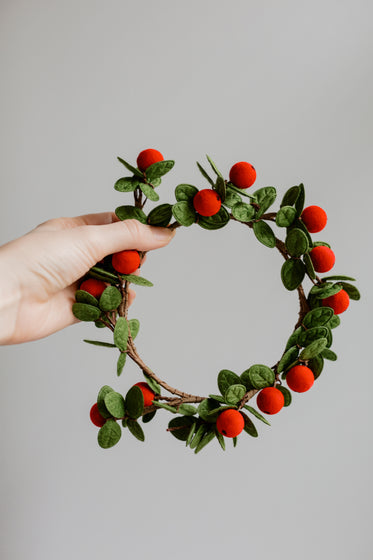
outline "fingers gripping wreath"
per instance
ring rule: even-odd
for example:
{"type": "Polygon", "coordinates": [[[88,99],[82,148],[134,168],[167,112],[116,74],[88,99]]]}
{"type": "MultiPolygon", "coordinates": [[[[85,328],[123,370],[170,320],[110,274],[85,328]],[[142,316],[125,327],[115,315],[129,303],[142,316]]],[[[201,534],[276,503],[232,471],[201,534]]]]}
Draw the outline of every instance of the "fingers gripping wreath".
{"type": "Polygon", "coordinates": [[[145,438],[142,424],[150,423],[161,408],[173,415],[167,430],[197,453],[215,438],[224,451],[226,438],[231,438],[234,445],[242,432],[254,437],[258,435],[253,418],[268,424],[267,415],[275,414],[291,404],[292,392],[302,393],[310,389],[323,370],[325,360],[336,360],[337,356],[331,348],[333,340],[332,332],[340,323],[339,315],[347,309],[351,300],[358,300],[361,296],[349,277],[341,275],[317,276],[331,270],[335,262],[335,255],[329,244],[321,241],[313,241],[310,234],[322,231],[327,223],[327,214],[318,205],[304,208],[305,194],[303,183],[286,190],[278,212],[267,212],[276,199],[276,188],[263,186],[249,195],[248,190],[256,180],[256,169],[247,161],[233,164],[227,181],[211,159],[207,156],[212,171],[211,175],[197,162],[198,167],[209,186],[201,189],[189,184],[179,184],[175,189],[175,204],[157,204],[148,214],[143,210],[147,201],[159,202],[158,189],[162,177],[172,169],[175,161],[165,160],[159,151],[147,148],[138,155],[136,167],[118,158],[131,175],[118,179],[113,188],[122,193],[133,193],[134,203],[117,207],[115,211],[120,220],[135,219],[145,224],[170,228],[187,227],[196,224],[206,230],[220,229],[233,220],[252,230],[257,240],[267,248],[276,248],[284,259],[280,275],[285,289],[298,292],[299,312],[294,329],[277,363],[270,367],[263,364],[253,364],[240,374],[223,368],[217,375],[218,394],[203,396],[194,395],[170,386],[142,360],[134,342],[141,326],[137,318],[128,318],[130,284],[153,286],[150,281],[136,274],[146,254],[134,248],[108,256],[91,268],[76,292],[72,311],[79,320],[93,322],[97,328],[108,328],[112,333],[112,342],[85,340],[88,344],[115,349],[118,353],[116,372],[120,377],[128,359],[134,360],[145,378],[131,387],[124,396],[106,384],[101,388],[90,412],[91,421],[99,428],[98,443],[103,448],[112,447],[118,442],[124,428],[142,442],[145,438]],[[284,231],[284,242],[276,236],[271,226],[276,226],[284,231]],[[312,285],[306,295],[302,284],[306,276],[312,285]],[[256,408],[248,403],[256,395],[256,408]]]}

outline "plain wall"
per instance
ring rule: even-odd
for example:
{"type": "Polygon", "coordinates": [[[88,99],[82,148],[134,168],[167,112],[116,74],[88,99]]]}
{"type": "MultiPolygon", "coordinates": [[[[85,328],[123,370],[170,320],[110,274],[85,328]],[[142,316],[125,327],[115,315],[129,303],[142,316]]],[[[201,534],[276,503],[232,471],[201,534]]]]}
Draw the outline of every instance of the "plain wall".
{"type": "MultiPolygon", "coordinates": [[[[101,559],[105,557],[170,558],[210,557],[219,560],[238,554],[261,560],[273,558],[292,560],[369,558],[372,549],[371,324],[372,92],[372,9],[369,1],[195,1],[1,0],[0,5],[0,174],[1,196],[0,243],[16,238],[49,218],[109,210],[130,202],[130,196],[114,191],[113,182],[124,174],[116,155],[135,163],[139,150],[153,146],[177,164],[158,189],[163,202],[174,200],[173,188],[182,181],[207,188],[194,163],[210,154],[226,176],[233,162],[245,160],[254,164],[258,173],[255,187],[274,185],[280,200],[288,187],[304,181],[307,205],[318,204],[328,212],[328,227],[314,238],[330,242],[337,257],[333,271],[357,277],[363,300],[351,304],[334,336],[338,361],[329,363],[309,393],[294,395],[292,406],[270,419],[272,427],[256,422],[259,438],[241,437],[235,450],[229,443],[224,454],[215,441],[197,456],[165,431],[171,415],[161,410],[154,422],[145,426],[146,442],[141,444],[126,432],[115,449],[101,450],[87,413],[104,383],[123,393],[142,376],[130,363],[119,380],[115,372],[116,352],[83,344],[82,338],[111,338],[90,324],[79,324],[40,341],[0,348],[1,502],[0,557],[5,560],[101,559]]],[[[149,255],[143,274],[155,283],[154,289],[140,288],[130,315],[142,321],[137,347],[148,364],[174,386],[200,394],[215,393],[218,370],[228,368],[240,373],[254,363],[275,364],[297,318],[297,295],[286,291],[280,280],[281,255],[259,244],[248,228],[233,223],[215,233],[194,226],[180,229],[170,246],[149,255]]]]}

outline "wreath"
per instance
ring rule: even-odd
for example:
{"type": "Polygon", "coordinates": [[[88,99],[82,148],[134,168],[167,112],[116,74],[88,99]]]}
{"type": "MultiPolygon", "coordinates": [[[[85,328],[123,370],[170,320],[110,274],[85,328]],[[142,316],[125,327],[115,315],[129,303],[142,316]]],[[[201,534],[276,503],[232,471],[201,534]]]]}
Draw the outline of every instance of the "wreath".
{"type": "Polygon", "coordinates": [[[218,230],[233,220],[252,230],[257,240],[267,248],[275,248],[282,254],[281,280],[286,290],[297,291],[299,299],[299,314],[293,331],[279,360],[272,366],[253,364],[239,375],[225,368],[218,373],[217,384],[220,393],[203,396],[194,395],[170,386],[143,361],[135,345],[140,326],[139,319],[128,317],[130,284],[152,287],[152,282],[137,274],[146,253],[135,249],[122,251],[106,257],[90,269],[76,292],[72,312],[80,321],[92,321],[97,328],[108,328],[112,333],[113,343],[96,340],[83,340],[92,345],[116,349],[119,353],[116,365],[117,376],[121,375],[128,359],[134,360],[145,378],[131,387],[124,396],[107,385],[102,387],[90,411],[90,419],[98,428],[98,444],[103,448],[110,448],[120,441],[123,427],[140,441],[146,440],[142,425],[152,421],[161,408],[174,415],[167,428],[170,434],[198,453],[215,438],[224,451],[226,438],[231,438],[235,447],[239,435],[243,432],[253,437],[259,436],[253,418],[269,425],[267,417],[290,405],[293,391],[301,393],[310,389],[323,370],[325,359],[334,361],[338,358],[331,348],[333,340],[332,331],[341,324],[339,315],[347,309],[351,300],[360,300],[359,290],[351,283],[353,278],[342,275],[317,276],[331,270],[335,262],[335,255],[329,244],[322,241],[313,241],[310,234],[323,230],[327,221],[326,212],[318,206],[304,207],[305,193],[304,184],[293,186],[286,191],[277,212],[267,212],[276,199],[276,190],[273,186],[263,187],[249,194],[248,190],[256,181],[256,170],[250,163],[241,161],[232,165],[227,181],[208,155],[214,178],[197,162],[198,167],[209,187],[201,189],[189,184],[179,184],[175,189],[176,202],[157,205],[147,214],[143,211],[147,201],[159,202],[158,190],[163,176],[173,168],[174,161],[165,159],[157,149],[145,149],[138,155],[136,168],[121,158],[117,158],[131,174],[116,181],[115,190],[122,193],[133,193],[135,204],[118,206],[114,212],[120,220],[135,219],[145,224],[170,228],[189,227],[195,224],[207,230],[218,230]],[[276,237],[272,225],[285,229],[285,242],[276,237]],[[312,285],[306,296],[303,284],[306,276],[312,285]],[[255,396],[257,408],[247,403],[255,396]]]}

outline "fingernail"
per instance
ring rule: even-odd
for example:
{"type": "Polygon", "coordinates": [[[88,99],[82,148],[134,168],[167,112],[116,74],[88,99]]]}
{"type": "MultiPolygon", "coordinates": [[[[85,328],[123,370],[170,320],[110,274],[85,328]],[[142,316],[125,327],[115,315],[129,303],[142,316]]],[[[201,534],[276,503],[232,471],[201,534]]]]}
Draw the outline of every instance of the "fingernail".
{"type": "Polygon", "coordinates": [[[174,236],[175,234],[175,230],[170,230],[169,228],[161,227],[154,227],[153,225],[152,229],[153,235],[158,239],[162,241],[167,241],[171,240],[174,236]]]}

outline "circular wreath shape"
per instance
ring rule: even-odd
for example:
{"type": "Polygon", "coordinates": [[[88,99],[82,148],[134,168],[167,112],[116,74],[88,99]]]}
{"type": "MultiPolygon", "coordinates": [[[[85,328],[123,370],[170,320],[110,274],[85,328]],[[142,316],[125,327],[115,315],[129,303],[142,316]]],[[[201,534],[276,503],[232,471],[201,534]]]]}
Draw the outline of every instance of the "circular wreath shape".
{"type": "Polygon", "coordinates": [[[135,361],[142,373],[142,379],[122,394],[108,385],[102,386],[89,412],[92,423],[99,428],[97,439],[101,448],[110,448],[119,442],[124,428],[140,441],[145,441],[143,425],[153,420],[161,408],[172,415],[166,431],[197,453],[215,439],[225,451],[226,439],[232,439],[234,447],[242,433],[257,438],[258,432],[254,420],[270,425],[266,416],[276,414],[291,405],[293,392],[300,393],[310,390],[323,370],[325,360],[334,361],[338,358],[332,349],[334,329],[340,325],[340,314],[348,309],[350,301],[361,299],[351,277],[338,274],[319,277],[318,272],[329,272],[335,265],[335,254],[327,242],[313,240],[310,234],[322,231],[328,222],[325,209],[315,205],[305,207],[305,189],[303,184],[292,186],[284,194],[278,211],[267,212],[277,198],[276,188],[269,186],[248,192],[256,179],[256,170],[251,163],[241,161],[233,164],[226,179],[208,155],[207,159],[212,171],[207,171],[200,163],[196,163],[209,188],[199,188],[188,183],[178,184],[175,189],[175,202],[158,204],[147,213],[143,209],[148,201],[157,203],[159,199],[157,188],[161,185],[162,179],[174,166],[174,160],[165,160],[160,151],[149,147],[138,154],[136,167],[119,157],[119,161],[129,173],[115,182],[115,191],[133,196],[133,203],[119,206],[114,211],[120,220],[135,219],[145,224],[173,229],[195,225],[210,231],[224,228],[231,220],[245,226],[267,250],[276,248],[284,260],[279,275],[285,289],[296,292],[299,300],[299,312],[293,331],[284,346],[283,352],[275,365],[251,364],[240,374],[224,368],[217,375],[217,390],[206,396],[195,395],[173,387],[143,361],[134,342],[140,328],[139,319],[128,317],[130,284],[151,288],[152,282],[140,275],[138,270],[146,254],[135,247],[106,257],[87,272],[75,294],[72,312],[81,321],[93,322],[96,327],[111,330],[112,342],[84,339],[89,344],[113,349],[119,353],[116,364],[116,375],[121,376],[128,359],[135,361]],[[275,236],[274,225],[284,232],[284,241],[275,236]],[[312,284],[306,292],[303,285],[305,278],[312,284]],[[256,396],[256,408],[248,402],[256,396]]]}

